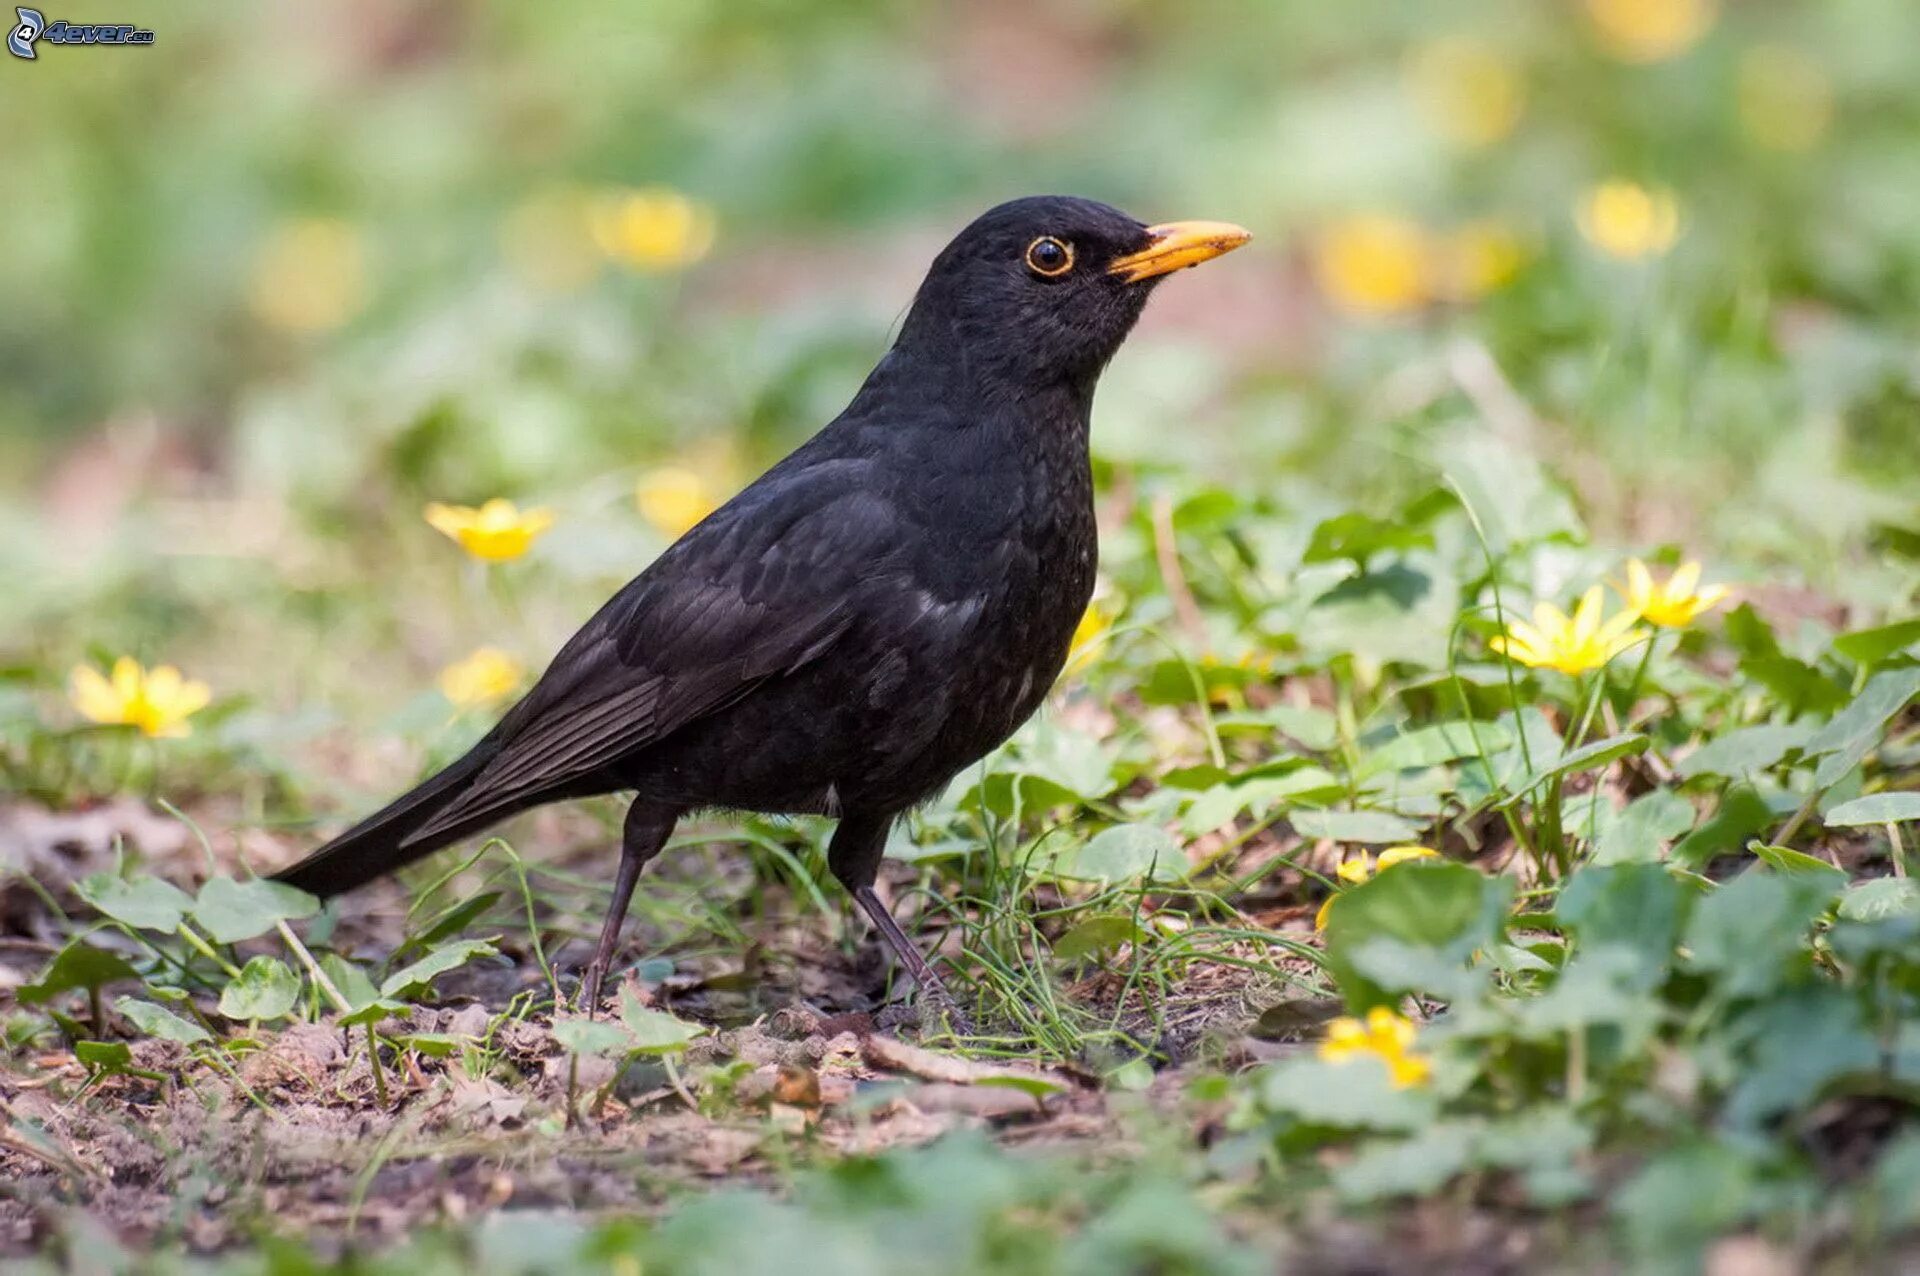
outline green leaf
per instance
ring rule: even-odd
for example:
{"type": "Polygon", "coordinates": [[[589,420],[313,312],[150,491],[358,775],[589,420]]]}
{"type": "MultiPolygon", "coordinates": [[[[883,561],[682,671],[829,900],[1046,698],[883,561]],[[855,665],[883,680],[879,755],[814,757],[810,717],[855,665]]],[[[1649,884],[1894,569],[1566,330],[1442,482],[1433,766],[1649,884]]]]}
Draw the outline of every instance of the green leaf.
{"type": "Polygon", "coordinates": [[[342,1015],[338,1022],[343,1026],[370,1026],[411,1009],[406,1002],[382,997],[356,1007],[349,1013],[342,1015]]]}
{"type": "Polygon", "coordinates": [[[1697,816],[1692,804],[1684,797],[1670,789],[1654,790],[1633,801],[1609,819],[1603,817],[1601,830],[1595,844],[1593,863],[1604,864],[1658,860],[1665,843],[1690,831],[1697,816]]]}
{"type": "Polygon", "coordinates": [[[486,912],[502,895],[502,891],[488,891],[458,904],[432,924],[426,932],[415,938],[410,939],[396,951],[402,955],[412,951],[424,951],[462,931],[472,922],[486,912]]]}
{"type": "Polygon", "coordinates": [[[1661,1001],[1649,995],[1665,968],[1664,953],[1640,951],[1612,942],[1577,951],[1544,994],[1512,1003],[1509,1011],[1520,1034],[1534,1040],[1558,1040],[1573,1030],[1607,1026],[1619,1031],[1623,1053],[1637,1054],[1659,1024],[1661,1001]]]}
{"type": "Polygon", "coordinates": [[[465,940],[447,944],[385,979],[379,988],[382,998],[399,998],[412,996],[428,988],[436,977],[458,967],[475,958],[494,955],[497,951],[489,941],[465,940]]]}
{"type": "Polygon", "coordinates": [[[1843,888],[1848,878],[1845,871],[1828,862],[1787,847],[1756,842],[1749,843],[1749,849],[1764,862],[1780,872],[1828,877],[1835,889],[1843,888]]]}
{"type": "Polygon", "coordinates": [[[199,1024],[184,1018],[161,1006],[126,996],[116,999],[115,1009],[145,1035],[190,1046],[213,1040],[211,1034],[199,1024]]]}
{"type": "Polygon", "coordinates": [[[62,993],[77,990],[91,991],[114,981],[139,978],[138,972],[120,955],[89,945],[84,939],[76,938],[62,948],[34,982],[17,988],[16,999],[21,1006],[37,1006],[47,1003],[62,993]]]}
{"type": "Polygon", "coordinates": [[[1622,757],[1644,753],[1652,743],[1647,736],[1637,733],[1628,733],[1593,742],[1574,750],[1510,787],[1511,795],[1507,804],[1517,801],[1536,788],[1554,778],[1604,766],[1622,757]]]}
{"type": "Polygon", "coordinates": [[[1847,689],[1819,669],[1795,658],[1777,654],[1752,656],[1742,660],[1739,672],[1767,689],[1790,714],[1830,713],[1843,707],[1848,701],[1847,689]]]}
{"type": "Polygon", "coordinates": [[[1056,876],[1080,880],[1122,882],[1142,878],[1155,881],[1174,881],[1184,878],[1191,867],[1182,848],[1167,832],[1155,825],[1136,823],[1119,825],[1104,830],[1082,846],[1069,849],[1055,859],[1049,870],[1056,876]]]}
{"type": "Polygon", "coordinates": [[[1744,846],[1746,842],[1772,824],[1775,815],[1764,799],[1749,785],[1735,783],[1724,792],[1715,813],[1673,847],[1670,858],[1676,863],[1691,869],[1701,868],[1718,855],[1744,846]]]}
{"type": "Polygon", "coordinates": [[[1329,916],[1326,937],[1329,967],[1349,1005],[1357,1013],[1373,1006],[1391,1004],[1400,993],[1423,992],[1449,997],[1465,996],[1480,978],[1465,968],[1475,952],[1490,946],[1501,935],[1513,888],[1512,878],[1490,879],[1463,865],[1427,860],[1402,863],[1343,893],[1329,916]]]}
{"type": "Polygon", "coordinates": [[[1850,827],[1920,821],[1920,792],[1903,791],[1876,793],[1843,803],[1825,814],[1824,823],[1831,827],[1850,827]]]}
{"type": "Polygon", "coordinates": [[[1746,778],[1777,765],[1795,752],[1804,748],[1815,734],[1811,726],[1797,725],[1760,725],[1734,729],[1704,744],[1676,763],[1675,773],[1683,779],[1712,775],[1735,779],[1746,778]]]}
{"type": "Polygon", "coordinates": [[[1636,1250],[1646,1257],[1687,1254],[1751,1216],[1760,1204],[1755,1190],[1757,1167],[1751,1158],[1720,1144],[1693,1143],[1662,1153],[1615,1193],[1610,1206],[1636,1250]]]}
{"type": "Polygon", "coordinates": [[[1858,765],[1879,741],[1887,723],[1920,691],[1920,666],[1885,670],[1872,676],[1856,698],[1833,718],[1807,745],[1808,754],[1824,754],[1815,772],[1815,786],[1822,789],[1829,787],[1858,765]]]}
{"type": "Polygon", "coordinates": [[[1061,961],[1071,961],[1114,949],[1137,941],[1140,933],[1132,915],[1117,914],[1091,917],[1077,923],[1053,945],[1053,954],[1061,961]]]}
{"type": "Polygon", "coordinates": [[[1665,866],[1650,862],[1580,868],[1567,882],[1556,905],[1554,914],[1582,946],[1617,945],[1652,959],[1657,970],[1665,970],[1693,895],[1665,866]]]}
{"type": "Polygon", "coordinates": [[[1411,1130],[1431,1125],[1437,1112],[1437,1101],[1426,1088],[1394,1088],[1386,1063],[1369,1055],[1336,1064],[1316,1058],[1295,1058],[1269,1066],[1258,1081],[1259,1103],[1269,1111],[1312,1125],[1342,1129],[1411,1130]]]}
{"type": "Polygon", "coordinates": [[[1013,1073],[1007,1073],[978,1077],[972,1084],[983,1087],[1012,1089],[1040,1100],[1068,1091],[1067,1087],[1060,1083],[1038,1076],[1013,1073]]]}
{"type": "Polygon", "coordinates": [[[1841,898],[1838,908],[1839,917],[1852,921],[1872,922],[1894,917],[1910,916],[1920,912],[1920,883],[1911,878],[1885,877],[1854,884],[1841,898]]]}
{"type": "Polygon", "coordinates": [[[1482,1123],[1456,1120],[1439,1122],[1404,1139],[1379,1141],[1366,1145],[1349,1161],[1333,1169],[1331,1181],[1339,1197],[1351,1202],[1367,1202],[1395,1197],[1432,1195],[1473,1165],[1475,1144],[1482,1123]]]}
{"type": "Polygon", "coordinates": [[[230,1019],[246,1021],[279,1019],[287,1015],[297,1002],[302,982],[285,964],[270,956],[260,955],[250,959],[237,978],[232,979],[223,991],[218,1004],[218,1013],[230,1019]]]}
{"type": "Polygon", "coordinates": [[[1406,844],[1416,842],[1424,827],[1400,816],[1385,812],[1366,810],[1326,810],[1303,808],[1292,813],[1289,818],[1295,829],[1304,837],[1362,844],[1406,844]]]}
{"type": "Polygon", "coordinates": [[[1364,569],[1367,562],[1375,554],[1388,551],[1399,552],[1417,548],[1432,548],[1435,542],[1431,531],[1407,525],[1404,521],[1377,519],[1360,512],[1348,512],[1322,521],[1315,527],[1308,546],[1301,558],[1306,564],[1351,560],[1364,569]]]}
{"type": "Polygon", "coordinates": [[[551,1030],[557,1042],[570,1053],[598,1056],[624,1052],[629,1042],[629,1035],[622,1025],[611,1021],[581,1017],[555,1018],[551,1030]]]}
{"type": "Polygon", "coordinates": [[[1879,627],[1855,631],[1836,637],[1833,642],[1834,652],[1859,665],[1866,666],[1876,664],[1895,654],[1920,646],[1920,618],[1914,618],[1879,627]]]}
{"type": "Polygon", "coordinates": [[[334,953],[326,953],[320,959],[320,967],[337,990],[346,1000],[351,1010],[359,1010],[379,1000],[379,991],[363,969],[334,953]]]}
{"type": "Polygon", "coordinates": [[[1881,1050],[1857,997],[1828,985],[1813,984],[1761,1003],[1740,1019],[1740,1035],[1751,1042],[1749,1058],[1737,1074],[1737,1082],[1728,1100],[1726,1117],[1732,1124],[1753,1127],[1783,1112],[1810,1107],[1823,1097],[1827,1087],[1847,1075],[1877,1072],[1881,1050]]]}
{"type": "Polygon", "coordinates": [[[645,1054],[661,1054],[683,1050],[689,1042],[708,1031],[705,1027],[680,1020],[670,1014],[642,1005],[629,988],[623,985],[620,998],[620,1019],[630,1036],[629,1049],[645,1054]]]}
{"type": "Polygon", "coordinates": [[[1749,871],[1715,889],[1696,906],[1685,933],[1685,944],[1695,968],[1718,975],[1726,996],[1761,996],[1811,971],[1806,945],[1808,929],[1838,892],[1825,876],[1749,871]]]}
{"type": "Polygon", "coordinates": [[[468,1038],[455,1034],[423,1032],[408,1034],[394,1039],[401,1046],[432,1058],[447,1058],[464,1045],[471,1043],[468,1038]]]}
{"type": "Polygon", "coordinates": [[[75,1042],[74,1051],[76,1059],[87,1066],[93,1073],[110,1075],[126,1071],[132,1067],[133,1060],[130,1048],[126,1043],[85,1040],[75,1042]]]}
{"type": "Polygon", "coordinates": [[[319,910],[319,900],[288,885],[258,878],[241,881],[229,878],[212,878],[203,886],[190,914],[215,943],[230,944],[256,937],[274,929],[280,920],[295,920],[311,916],[319,910]]]}
{"type": "Polygon", "coordinates": [[[1460,720],[1418,728],[1398,735],[1371,749],[1362,757],[1360,775],[1365,776],[1391,771],[1425,768],[1484,754],[1489,758],[1513,744],[1516,738],[1511,721],[1472,721],[1460,720]]]}
{"type": "Polygon", "coordinates": [[[148,876],[125,880],[111,873],[102,872],[90,875],[75,885],[76,893],[100,912],[132,928],[170,933],[178,929],[193,899],[168,882],[148,876]]]}

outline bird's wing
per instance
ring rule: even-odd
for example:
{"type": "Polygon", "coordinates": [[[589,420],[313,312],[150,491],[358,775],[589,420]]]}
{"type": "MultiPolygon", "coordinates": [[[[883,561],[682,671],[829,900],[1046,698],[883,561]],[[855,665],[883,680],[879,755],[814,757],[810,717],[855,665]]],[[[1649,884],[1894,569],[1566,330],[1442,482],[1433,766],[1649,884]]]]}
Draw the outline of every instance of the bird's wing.
{"type": "Polygon", "coordinates": [[[698,526],[611,600],[559,653],[537,686],[496,727],[497,751],[465,791],[412,836],[415,840],[495,811],[505,813],[578,781],[749,693],[758,684],[805,666],[830,647],[856,619],[861,583],[886,575],[901,543],[898,511],[870,486],[857,462],[834,462],[756,485],[698,526]]]}

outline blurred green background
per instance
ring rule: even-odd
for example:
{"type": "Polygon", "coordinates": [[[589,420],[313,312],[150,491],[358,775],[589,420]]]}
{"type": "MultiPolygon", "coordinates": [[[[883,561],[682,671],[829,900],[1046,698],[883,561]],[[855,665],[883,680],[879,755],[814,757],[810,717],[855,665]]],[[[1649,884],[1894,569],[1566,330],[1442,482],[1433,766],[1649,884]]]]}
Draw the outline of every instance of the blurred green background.
{"type": "Polygon", "coordinates": [[[373,721],[476,642],[498,642],[531,664],[672,536],[680,512],[722,497],[837,411],[882,348],[926,261],[953,231],[992,202],[1037,191],[1091,194],[1149,219],[1230,218],[1257,234],[1248,251],[1166,286],[1101,389],[1094,441],[1110,501],[1218,490],[1300,532],[1345,507],[1378,512],[1449,477],[1518,501],[1571,503],[1600,539],[1708,553],[1728,576],[1762,572],[1878,614],[1913,575],[1887,565],[1920,545],[1920,77],[1920,10],[1907,0],[1626,0],[1318,4],[1309,0],[990,0],[986,3],[352,3],[194,4],[47,16],[151,25],[151,49],[55,48],[1,64],[0,573],[0,659],[45,713],[76,662],[127,653],[179,663],[287,729],[299,712],[373,721]],[[555,530],[485,584],[420,517],[425,503],[499,497],[554,509],[555,530]],[[1536,458],[1565,488],[1513,489],[1498,460],[1536,458]]]}

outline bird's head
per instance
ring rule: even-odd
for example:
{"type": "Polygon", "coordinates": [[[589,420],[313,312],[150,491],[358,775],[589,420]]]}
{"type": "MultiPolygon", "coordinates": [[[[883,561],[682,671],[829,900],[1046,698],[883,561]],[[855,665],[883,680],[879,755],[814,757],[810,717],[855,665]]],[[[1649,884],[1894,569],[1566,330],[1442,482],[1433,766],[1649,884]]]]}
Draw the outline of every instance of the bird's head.
{"type": "Polygon", "coordinates": [[[934,261],[902,329],[901,342],[928,353],[948,352],[955,361],[977,375],[992,375],[1024,384],[1057,380],[1090,384],[1130,332],[1155,284],[1169,273],[1233,250],[1251,238],[1248,231],[1229,223],[1192,221],[1149,226],[1106,204],[1072,197],[1045,196],[1019,199],[992,208],[959,233],[934,261]]]}

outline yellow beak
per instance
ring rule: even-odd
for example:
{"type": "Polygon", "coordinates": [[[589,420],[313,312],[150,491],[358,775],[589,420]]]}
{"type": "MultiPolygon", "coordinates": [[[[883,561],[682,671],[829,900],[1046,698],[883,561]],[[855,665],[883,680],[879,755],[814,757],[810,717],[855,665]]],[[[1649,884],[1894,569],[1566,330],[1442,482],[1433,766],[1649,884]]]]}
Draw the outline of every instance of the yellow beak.
{"type": "Polygon", "coordinates": [[[1114,260],[1108,268],[1108,273],[1119,275],[1126,283],[1135,283],[1204,262],[1241,246],[1251,238],[1250,232],[1235,224],[1213,221],[1184,221],[1151,226],[1147,232],[1151,241],[1147,248],[1114,260]]]}

